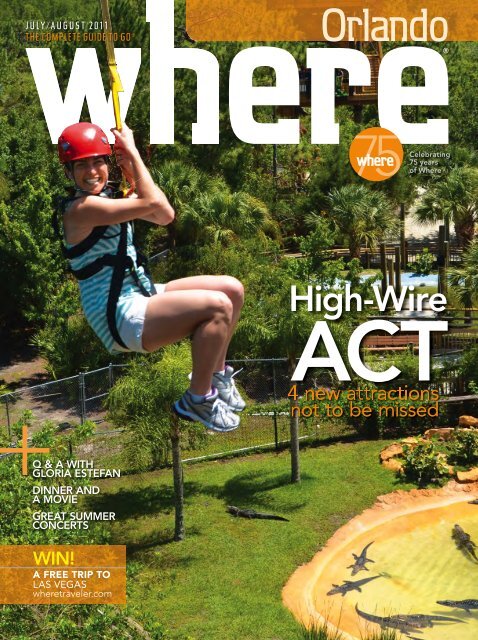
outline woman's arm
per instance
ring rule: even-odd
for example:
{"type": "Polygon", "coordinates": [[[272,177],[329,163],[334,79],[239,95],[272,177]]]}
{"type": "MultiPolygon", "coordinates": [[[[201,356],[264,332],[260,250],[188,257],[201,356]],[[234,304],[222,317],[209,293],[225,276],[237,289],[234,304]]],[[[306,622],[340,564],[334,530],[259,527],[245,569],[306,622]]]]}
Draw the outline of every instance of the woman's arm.
{"type": "Polygon", "coordinates": [[[174,218],[174,212],[165,195],[154,183],[136,148],[131,130],[124,124],[122,131],[112,130],[116,137],[115,150],[119,165],[124,168],[125,176],[131,185],[136,185],[137,197],[114,200],[95,196],[85,196],[74,201],[64,218],[67,241],[75,243],[88,234],[94,226],[109,225],[137,219],[145,219],[160,225],[168,225],[174,218]]]}
{"type": "Polygon", "coordinates": [[[133,136],[131,131],[125,124],[120,132],[115,129],[111,129],[116,137],[115,148],[116,159],[130,185],[135,188],[138,199],[150,200],[155,203],[153,206],[154,210],[145,212],[145,214],[137,216],[138,218],[152,222],[161,225],[169,224],[174,218],[174,212],[162,190],[154,183],[148,170],[144,164],[135,145],[133,136]]]}

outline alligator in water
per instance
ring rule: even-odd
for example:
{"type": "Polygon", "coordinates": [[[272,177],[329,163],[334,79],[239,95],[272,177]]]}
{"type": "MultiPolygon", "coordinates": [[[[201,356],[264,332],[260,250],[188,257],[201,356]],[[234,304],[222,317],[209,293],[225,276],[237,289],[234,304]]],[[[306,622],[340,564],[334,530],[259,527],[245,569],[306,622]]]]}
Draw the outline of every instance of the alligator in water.
{"type": "Polygon", "coordinates": [[[350,591],[356,590],[361,592],[361,587],[367,583],[384,576],[378,575],[367,578],[361,580],[353,581],[344,580],[343,585],[332,584],[332,589],[326,595],[334,595],[339,593],[343,596],[350,591]]]}
{"type": "Polygon", "coordinates": [[[227,506],[227,511],[231,514],[237,517],[241,517],[251,519],[263,519],[283,521],[289,521],[288,519],[280,516],[269,514],[259,513],[252,509],[241,509],[237,507],[233,506],[227,506]]]}
{"type": "Polygon", "coordinates": [[[368,549],[373,543],[373,541],[364,547],[359,556],[352,552],[355,562],[347,567],[352,569],[352,576],[357,574],[360,570],[368,570],[365,563],[369,562],[374,563],[374,561],[366,557],[366,553],[368,549]]]}
{"type": "Polygon", "coordinates": [[[435,601],[440,605],[462,609],[466,610],[469,613],[471,613],[471,609],[478,609],[478,599],[467,599],[465,600],[457,601],[451,600],[447,600],[435,601]]]}
{"type": "Polygon", "coordinates": [[[455,622],[459,623],[464,622],[458,618],[438,615],[422,614],[397,614],[389,617],[393,620],[402,621],[415,628],[420,628],[433,627],[434,623],[445,622],[455,622]]]}
{"type": "Polygon", "coordinates": [[[356,603],[355,610],[359,616],[368,621],[378,624],[383,629],[389,628],[396,629],[399,631],[408,635],[412,632],[421,633],[420,631],[417,631],[417,627],[405,620],[401,620],[399,616],[388,616],[384,617],[370,614],[360,610],[356,603]]]}
{"type": "Polygon", "coordinates": [[[438,615],[416,614],[400,614],[382,617],[364,612],[358,609],[358,604],[355,608],[359,616],[371,622],[378,624],[383,629],[389,628],[396,629],[411,638],[410,633],[422,633],[419,629],[433,626],[435,622],[464,622],[456,618],[438,615]]]}
{"type": "Polygon", "coordinates": [[[460,525],[455,524],[452,533],[452,537],[456,544],[458,549],[462,551],[466,555],[471,555],[478,563],[478,558],[475,551],[476,545],[471,539],[470,535],[464,531],[460,525]]]}

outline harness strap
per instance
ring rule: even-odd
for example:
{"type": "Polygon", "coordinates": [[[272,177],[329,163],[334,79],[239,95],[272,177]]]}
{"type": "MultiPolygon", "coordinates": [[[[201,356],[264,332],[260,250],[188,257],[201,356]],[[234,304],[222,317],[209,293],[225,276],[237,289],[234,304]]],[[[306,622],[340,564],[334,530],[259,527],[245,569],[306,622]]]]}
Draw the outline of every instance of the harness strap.
{"type": "Polygon", "coordinates": [[[150,288],[149,292],[145,293],[145,289],[138,277],[136,273],[135,269],[133,269],[132,274],[135,281],[141,290],[143,295],[150,296],[154,295],[157,293],[148,264],[148,260],[144,254],[135,246],[137,257],[137,267],[142,266],[144,270],[145,275],[149,282],[150,288]]]}
{"type": "MultiPolygon", "coordinates": [[[[79,280],[85,280],[95,275],[105,267],[113,267],[107,303],[106,312],[108,327],[111,334],[116,343],[127,349],[128,348],[120,337],[116,323],[116,310],[127,269],[133,278],[142,295],[150,297],[157,292],[147,267],[147,258],[136,249],[137,255],[137,262],[127,253],[128,235],[128,223],[123,221],[120,225],[120,232],[109,237],[115,237],[119,235],[117,250],[115,254],[105,254],[80,269],[74,269],[70,267],[72,274],[79,280]],[[142,266],[149,281],[150,287],[149,292],[138,277],[137,266],[142,266]]],[[[99,240],[105,236],[109,225],[95,227],[87,237],[79,243],[71,247],[65,247],[62,242],[62,251],[66,258],[70,260],[84,254],[96,244],[99,240]]],[[[59,211],[64,213],[68,203],[76,198],[62,198],[58,205],[52,221],[56,234],[60,236],[57,216],[59,211]]],[[[104,197],[112,197],[113,190],[109,189],[100,195],[104,197]]]]}
{"type": "Polygon", "coordinates": [[[64,250],[64,254],[68,259],[72,259],[81,256],[94,246],[101,238],[105,236],[108,226],[102,226],[94,227],[88,236],[78,243],[70,247],[65,247],[63,244],[64,250]]]}
{"type": "MultiPolygon", "coordinates": [[[[108,266],[114,267],[118,260],[118,255],[107,254],[98,258],[84,267],[79,269],[70,268],[72,274],[79,280],[85,280],[97,274],[103,267],[108,266]]],[[[130,265],[125,264],[125,268],[130,265]]]]}
{"type": "Polygon", "coordinates": [[[63,238],[58,221],[58,217],[63,215],[69,204],[78,198],[71,196],[73,197],[61,197],[57,199],[55,209],[52,218],[52,224],[56,236],[60,239],[61,243],[62,252],[65,257],[70,260],[77,257],[81,256],[94,246],[106,233],[108,225],[94,227],[88,236],[78,243],[71,247],[66,247],[63,242],[63,238]]]}
{"type": "Polygon", "coordinates": [[[127,223],[123,222],[121,225],[120,237],[117,252],[115,257],[117,258],[116,263],[113,268],[108,298],[106,311],[108,326],[111,334],[116,342],[124,348],[128,349],[119,334],[116,323],[116,310],[118,301],[121,291],[125,273],[125,258],[127,255],[127,223]]]}

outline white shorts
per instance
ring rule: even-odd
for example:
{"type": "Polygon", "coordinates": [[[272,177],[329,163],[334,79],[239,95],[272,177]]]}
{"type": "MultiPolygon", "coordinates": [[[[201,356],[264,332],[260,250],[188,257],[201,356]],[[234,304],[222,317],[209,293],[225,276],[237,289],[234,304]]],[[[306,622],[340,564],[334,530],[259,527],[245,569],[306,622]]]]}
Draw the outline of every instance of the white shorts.
{"type": "MultiPolygon", "coordinates": [[[[130,306],[128,313],[124,315],[118,327],[118,332],[124,343],[128,348],[127,350],[116,344],[114,346],[115,351],[130,351],[144,353],[149,353],[142,347],[142,336],[147,306],[150,298],[139,293],[133,296],[133,302],[130,306]]],[[[164,292],[166,284],[155,284],[156,292],[159,294],[164,292]]]]}

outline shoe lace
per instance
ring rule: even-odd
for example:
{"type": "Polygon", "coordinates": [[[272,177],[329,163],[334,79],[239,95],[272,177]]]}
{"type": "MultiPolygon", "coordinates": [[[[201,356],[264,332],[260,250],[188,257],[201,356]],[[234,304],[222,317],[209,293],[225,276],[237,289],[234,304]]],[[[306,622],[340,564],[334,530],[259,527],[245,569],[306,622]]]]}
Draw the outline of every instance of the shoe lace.
{"type": "Polygon", "coordinates": [[[226,424],[231,421],[227,419],[230,415],[229,409],[226,403],[225,403],[218,398],[215,402],[213,410],[213,413],[218,417],[226,424]]]}
{"type": "Polygon", "coordinates": [[[244,369],[243,367],[239,369],[238,370],[233,372],[230,377],[230,378],[232,382],[232,379],[244,369]]]}
{"type": "Polygon", "coordinates": [[[230,377],[230,392],[232,397],[236,400],[242,400],[233,378],[243,370],[243,368],[241,368],[233,373],[230,377]]]}

